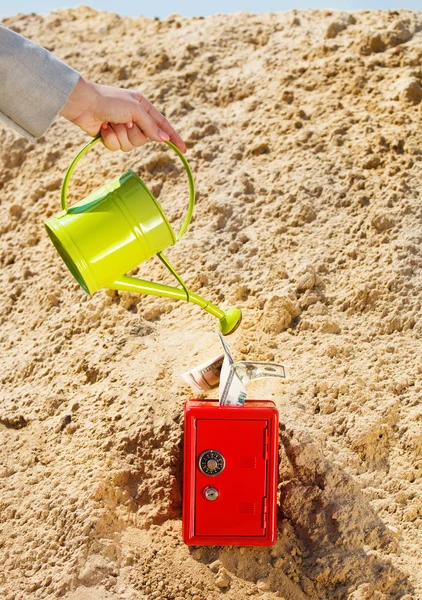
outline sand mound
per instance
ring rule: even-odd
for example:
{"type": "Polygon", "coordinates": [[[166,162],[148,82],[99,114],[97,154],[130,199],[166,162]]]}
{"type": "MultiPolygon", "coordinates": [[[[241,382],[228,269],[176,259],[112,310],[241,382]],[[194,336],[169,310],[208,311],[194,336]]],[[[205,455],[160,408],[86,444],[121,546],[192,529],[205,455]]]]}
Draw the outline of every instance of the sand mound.
{"type": "MultiPolygon", "coordinates": [[[[421,282],[421,182],[422,14],[404,11],[345,14],[313,11],[263,15],[246,14],[205,18],[132,19],[81,8],[7,19],[3,23],[36,40],[94,81],[139,88],[169,116],[185,138],[198,189],[196,216],[184,239],[167,254],[192,289],[221,304],[241,306],[245,321],[230,342],[237,357],[290,362],[292,382],[276,387],[254,384],[251,395],[275,398],[280,411],[280,489],[278,542],[273,548],[186,548],[181,541],[182,413],[189,391],[178,374],[220,352],[213,319],[197,307],[158,298],[100,291],[91,300],[72,279],[45,234],[42,221],[59,211],[60,184],[67,166],[87,137],[62,119],[35,146],[3,127],[0,154],[1,399],[0,408],[0,589],[3,600],[64,598],[68,600],[203,600],[256,598],[376,600],[422,598],[421,282]]],[[[97,146],[76,171],[69,195],[76,200],[130,166],[144,178],[175,222],[180,223],[187,204],[187,185],[179,162],[162,147],[153,143],[128,155],[112,154],[97,146]]],[[[170,278],[157,259],[140,266],[139,275],[167,282],[170,278]]]]}

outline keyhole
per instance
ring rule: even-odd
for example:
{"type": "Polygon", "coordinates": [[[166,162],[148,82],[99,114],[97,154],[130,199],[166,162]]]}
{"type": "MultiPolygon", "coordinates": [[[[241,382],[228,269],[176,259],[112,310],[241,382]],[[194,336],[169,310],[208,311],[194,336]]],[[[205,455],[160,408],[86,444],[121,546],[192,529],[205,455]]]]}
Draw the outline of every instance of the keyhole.
{"type": "Polygon", "coordinates": [[[207,500],[212,501],[216,500],[217,499],[219,494],[218,491],[218,490],[211,486],[209,486],[204,489],[204,495],[207,500]]]}

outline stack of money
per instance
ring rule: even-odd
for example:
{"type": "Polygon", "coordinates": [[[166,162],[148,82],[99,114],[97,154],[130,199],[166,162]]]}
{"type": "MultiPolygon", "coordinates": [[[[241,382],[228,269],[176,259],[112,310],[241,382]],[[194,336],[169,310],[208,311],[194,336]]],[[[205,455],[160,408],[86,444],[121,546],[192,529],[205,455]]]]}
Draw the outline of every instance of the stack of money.
{"type": "Polygon", "coordinates": [[[285,365],[274,363],[243,361],[235,361],[226,339],[218,332],[225,353],[219,355],[183,374],[183,379],[196,391],[207,391],[216,387],[220,382],[219,395],[219,404],[226,406],[243,406],[247,396],[246,385],[251,381],[263,378],[271,378],[288,379],[288,371],[285,365]]]}

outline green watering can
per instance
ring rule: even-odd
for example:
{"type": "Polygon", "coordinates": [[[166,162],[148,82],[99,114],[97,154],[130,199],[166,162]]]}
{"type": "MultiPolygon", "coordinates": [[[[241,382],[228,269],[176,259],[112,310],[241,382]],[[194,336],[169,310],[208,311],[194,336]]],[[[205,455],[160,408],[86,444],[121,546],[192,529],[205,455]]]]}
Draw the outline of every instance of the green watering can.
{"type": "Polygon", "coordinates": [[[170,142],[166,142],[177,154],[182,161],[188,176],[190,192],[188,211],[179,233],[175,234],[160,205],[142,180],[130,169],[69,208],[66,197],[70,178],[78,162],[102,137],[97,136],[82,148],[71,164],[64,179],[61,194],[62,212],[45,223],[47,232],[57,250],[72,274],[84,290],[91,295],[101,288],[106,288],[161,296],[195,303],[219,319],[219,328],[224,335],[230,334],[240,325],[241,311],[235,307],[224,311],[200,296],[189,291],[162,251],[177,242],[185,232],[190,222],[194,208],[195,192],[193,177],[189,166],[183,154],[170,142]],[[151,282],[126,275],[127,272],[154,255],[158,257],[180,284],[181,288],[151,282]]]}

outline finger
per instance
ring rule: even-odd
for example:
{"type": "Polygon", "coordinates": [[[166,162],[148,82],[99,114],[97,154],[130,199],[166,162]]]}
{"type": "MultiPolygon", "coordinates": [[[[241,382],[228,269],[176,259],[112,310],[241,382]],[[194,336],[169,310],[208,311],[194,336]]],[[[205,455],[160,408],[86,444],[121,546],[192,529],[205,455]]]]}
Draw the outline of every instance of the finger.
{"type": "Polygon", "coordinates": [[[127,132],[129,140],[134,147],[139,147],[143,145],[148,141],[146,136],[145,135],[139,128],[137,125],[133,125],[127,132]]]}
{"type": "Polygon", "coordinates": [[[104,146],[111,151],[115,151],[120,150],[120,144],[118,139],[114,131],[110,125],[104,123],[101,127],[101,133],[103,141],[104,146]]]}
{"type": "Polygon", "coordinates": [[[186,148],[185,144],[180,136],[174,129],[168,121],[154,106],[154,105],[145,98],[141,96],[140,104],[153,119],[158,126],[169,135],[170,139],[183,153],[186,152],[186,148]]]}
{"type": "MultiPolygon", "coordinates": [[[[163,115],[143,96],[138,91],[132,92],[132,97],[139,102],[141,106],[152,119],[154,123],[158,125],[160,130],[169,136],[169,138],[184,154],[186,151],[186,146],[179,134],[174,129],[163,115]]],[[[161,140],[165,140],[167,139],[161,135],[161,140]]]]}
{"type": "Polygon", "coordinates": [[[134,146],[130,141],[128,137],[128,130],[124,124],[116,123],[109,124],[116,135],[120,145],[120,149],[124,152],[129,152],[133,150],[134,146]]]}
{"type": "Polygon", "coordinates": [[[139,128],[149,139],[160,142],[164,141],[168,141],[170,137],[167,133],[160,129],[154,120],[140,104],[136,103],[135,107],[135,111],[133,116],[133,120],[139,128]]]}

